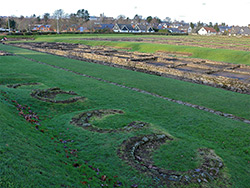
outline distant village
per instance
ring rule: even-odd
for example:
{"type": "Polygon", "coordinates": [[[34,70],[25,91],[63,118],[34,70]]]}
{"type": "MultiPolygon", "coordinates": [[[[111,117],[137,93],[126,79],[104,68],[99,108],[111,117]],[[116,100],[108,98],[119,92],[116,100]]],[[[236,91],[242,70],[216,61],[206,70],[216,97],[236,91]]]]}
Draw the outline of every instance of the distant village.
{"type": "Polygon", "coordinates": [[[49,13],[45,13],[42,17],[34,15],[27,17],[19,16],[21,17],[8,17],[4,16],[0,17],[0,34],[8,32],[11,33],[46,33],[50,32],[63,33],[73,33],[71,32],[79,33],[84,32],[107,33],[115,32],[118,33],[155,33],[179,35],[186,35],[190,34],[195,35],[214,35],[245,36],[250,36],[250,24],[247,26],[230,26],[225,23],[218,24],[218,23],[213,24],[212,22],[208,23],[204,23],[200,22],[196,23],[187,23],[184,21],[171,20],[168,16],[163,21],[156,17],[148,16],[146,19],[139,15],[135,15],[133,19],[131,19],[121,15],[116,18],[110,17],[106,17],[103,13],[99,16],[89,16],[88,10],[80,9],[75,13],[69,15],[64,13],[62,9],[58,9],[51,17],[49,13]]]}

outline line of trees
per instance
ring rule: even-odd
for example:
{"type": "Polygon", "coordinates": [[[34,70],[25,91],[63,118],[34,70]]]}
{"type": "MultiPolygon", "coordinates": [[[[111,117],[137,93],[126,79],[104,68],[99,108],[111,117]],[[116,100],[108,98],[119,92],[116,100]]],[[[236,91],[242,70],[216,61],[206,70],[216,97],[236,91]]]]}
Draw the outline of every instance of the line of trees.
{"type": "MultiPolygon", "coordinates": [[[[75,13],[67,14],[61,9],[57,9],[59,10],[55,10],[53,14],[45,13],[41,16],[37,16],[36,14],[29,16],[24,17],[24,16],[17,17],[13,16],[6,18],[0,17],[0,28],[9,28],[13,31],[17,30],[19,31],[23,31],[30,32],[34,27],[34,25],[50,25],[51,30],[55,30],[60,31],[64,30],[65,28],[78,29],[79,26],[86,27],[91,30],[95,25],[94,21],[89,21],[90,15],[88,11],[84,9],[80,9],[75,13]]],[[[131,19],[122,15],[119,16],[115,19],[108,19],[102,14],[99,21],[102,23],[115,24],[115,23],[126,24],[136,23],[149,24],[158,24],[162,21],[157,17],[148,16],[145,20],[143,17],[137,14],[131,19]]]]}
{"type": "Polygon", "coordinates": [[[61,9],[57,9],[59,10],[55,10],[53,14],[48,13],[44,13],[42,17],[35,14],[26,17],[22,16],[18,17],[13,16],[6,18],[8,17],[0,17],[0,28],[4,28],[8,29],[9,28],[14,31],[16,30],[21,31],[31,31],[35,24],[36,25],[51,25],[52,29],[57,29],[61,30],[63,27],[70,26],[75,26],[83,24],[89,21],[90,16],[88,10],[83,9],[79,9],[76,13],[67,14],[61,9]]]}

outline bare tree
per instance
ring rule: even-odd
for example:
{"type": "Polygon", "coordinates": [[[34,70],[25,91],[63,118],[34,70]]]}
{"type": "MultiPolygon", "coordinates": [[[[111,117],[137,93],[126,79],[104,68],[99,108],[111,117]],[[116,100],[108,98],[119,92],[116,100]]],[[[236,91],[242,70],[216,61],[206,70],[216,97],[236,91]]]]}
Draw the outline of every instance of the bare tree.
{"type": "Polygon", "coordinates": [[[43,16],[43,20],[45,25],[47,25],[50,18],[50,14],[49,13],[45,13],[43,16]]]}
{"type": "Polygon", "coordinates": [[[63,10],[61,9],[57,9],[59,10],[55,10],[53,14],[54,21],[53,25],[57,25],[56,26],[57,33],[60,33],[61,29],[62,31],[63,25],[63,19],[65,16],[65,14],[63,10]]]}

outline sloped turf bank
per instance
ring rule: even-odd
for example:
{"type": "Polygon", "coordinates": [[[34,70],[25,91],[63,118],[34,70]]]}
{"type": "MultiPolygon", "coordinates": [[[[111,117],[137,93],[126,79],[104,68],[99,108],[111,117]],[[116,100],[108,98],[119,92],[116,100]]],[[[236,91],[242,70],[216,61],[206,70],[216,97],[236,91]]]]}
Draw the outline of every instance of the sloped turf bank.
{"type": "Polygon", "coordinates": [[[248,119],[250,119],[249,108],[250,110],[250,96],[240,94],[209,87],[176,80],[172,79],[164,78],[126,70],[115,68],[108,67],[91,63],[88,63],[75,60],[68,59],[63,57],[59,57],[46,54],[18,48],[7,46],[0,45],[0,47],[11,52],[16,52],[17,54],[50,64],[69,69],[78,72],[86,74],[114,82],[131,87],[133,87],[148,91],[163,96],[178,100],[195,104],[216,110],[231,114],[248,119]]]}
{"type": "Polygon", "coordinates": [[[1,133],[0,148],[1,160],[0,183],[0,187],[32,187],[43,186],[47,187],[56,186],[64,187],[73,186],[84,186],[105,187],[113,186],[118,187],[123,186],[122,182],[118,181],[118,176],[112,177],[102,173],[100,169],[90,164],[86,161],[84,163],[78,162],[78,150],[72,148],[77,148],[75,142],[69,134],[65,133],[63,135],[57,131],[48,130],[46,126],[44,126],[38,115],[27,105],[22,105],[15,100],[12,100],[6,91],[0,90],[0,117],[3,121],[0,126],[1,133]],[[14,113],[17,116],[15,121],[11,122],[14,113]],[[20,117],[18,117],[15,108],[19,113],[20,117]],[[26,120],[26,122],[22,121],[21,117],[26,120]]]}
{"type": "Polygon", "coordinates": [[[248,174],[249,172],[249,156],[247,153],[249,149],[249,127],[245,124],[220,117],[159,99],[122,88],[79,76],[65,71],[56,69],[17,57],[2,58],[0,74],[13,73],[18,74],[25,73],[31,77],[36,76],[37,81],[49,87],[59,87],[66,91],[72,90],[81,96],[84,96],[89,99],[83,103],[77,103],[73,105],[49,104],[37,100],[30,97],[31,90],[19,89],[10,89],[6,87],[10,92],[15,92],[11,95],[19,100],[23,104],[32,105],[33,110],[41,114],[45,114],[50,117],[43,121],[44,125],[48,125],[48,130],[62,130],[62,136],[69,129],[71,137],[77,141],[77,147],[82,149],[78,152],[78,159],[84,159],[97,166],[106,174],[119,175],[120,180],[126,185],[138,184],[142,187],[150,187],[151,180],[126,165],[116,154],[117,149],[123,141],[135,136],[142,135],[151,134],[158,131],[164,132],[168,132],[178,139],[178,147],[172,145],[166,149],[163,145],[157,153],[158,156],[155,162],[161,162],[161,167],[172,170],[177,169],[173,165],[178,166],[183,172],[187,169],[195,169],[197,160],[191,160],[198,148],[211,148],[220,156],[229,170],[228,173],[234,186],[243,187],[249,184],[248,174]],[[98,134],[70,125],[70,119],[81,111],[90,111],[96,109],[119,109],[125,112],[124,114],[111,116],[100,120],[95,120],[93,124],[97,127],[102,127],[114,129],[124,127],[130,122],[138,120],[151,123],[152,127],[138,131],[126,133],[98,134]],[[168,154],[168,161],[164,160],[168,154]],[[169,150],[174,151],[169,154],[169,150]]]}

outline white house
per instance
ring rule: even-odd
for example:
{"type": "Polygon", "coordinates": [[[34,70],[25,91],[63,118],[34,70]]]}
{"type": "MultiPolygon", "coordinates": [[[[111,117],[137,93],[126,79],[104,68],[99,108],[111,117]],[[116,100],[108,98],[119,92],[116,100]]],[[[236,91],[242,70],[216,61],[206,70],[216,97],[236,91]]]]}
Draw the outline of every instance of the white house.
{"type": "Polygon", "coordinates": [[[114,32],[130,33],[132,32],[133,33],[138,31],[135,31],[133,27],[131,25],[127,24],[115,24],[114,28],[113,29],[114,32]]]}
{"type": "Polygon", "coordinates": [[[150,26],[141,25],[137,24],[134,28],[134,30],[140,33],[146,33],[144,32],[150,33],[155,32],[153,28],[150,26]]]}
{"type": "Polygon", "coordinates": [[[214,28],[208,27],[202,27],[198,32],[199,35],[216,35],[217,33],[217,32],[214,28]]]}

